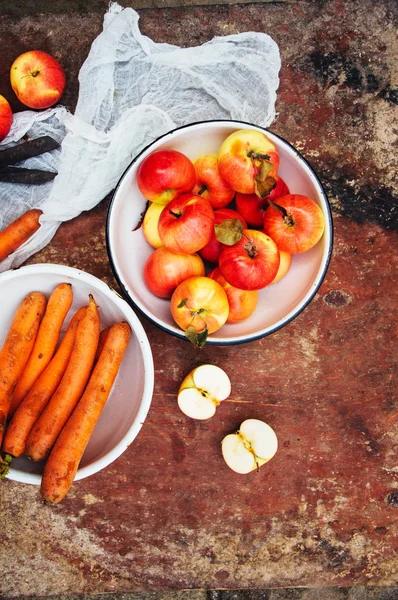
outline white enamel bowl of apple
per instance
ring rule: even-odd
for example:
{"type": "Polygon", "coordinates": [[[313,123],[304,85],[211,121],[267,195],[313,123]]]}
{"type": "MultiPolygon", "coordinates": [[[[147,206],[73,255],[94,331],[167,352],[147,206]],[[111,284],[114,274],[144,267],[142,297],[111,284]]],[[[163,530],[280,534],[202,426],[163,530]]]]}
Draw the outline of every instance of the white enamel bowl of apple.
{"type": "MultiPolygon", "coordinates": [[[[24,298],[32,292],[41,292],[48,301],[54,290],[64,283],[71,283],[72,299],[59,332],[57,347],[59,349],[71,320],[80,308],[88,305],[91,294],[97,306],[101,331],[117,323],[123,323],[129,326],[130,336],[119,367],[108,397],[83,454],[74,481],[81,480],[105,468],[122,454],[133,441],[139,432],[148,412],[153,394],[154,376],[153,358],[146,334],[136,314],[125,300],[99,279],[85,272],[66,266],[50,264],[24,266],[14,271],[6,271],[0,275],[0,284],[2,292],[2,310],[0,314],[0,347],[3,345],[17,309],[24,298]]],[[[23,453],[19,458],[12,458],[6,478],[16,481],[30,484],[41,485],[46,460],[33,461],[23,453]]],[[[2,445],[7,434],[7,427],[2,445]]]]}
{"type": "Polygon", "coordinates": [[[107,244],[110,261],[124,297],[157,326],[180,338],[188,337],[195,345],[225,345],[249,342],[275,332],[296,317],[311,301],[325,276],[331,256],[333,231],[330,207],[319,179],[304,158],[288,143],[276,135],[260,127],[237,121],[209,121],[178,128],[154,141],[135,158],[122,176],[112,198],[107,218],[107,244]],[[213,247],[216,228],[218,238],[224,241],[213,247]],[[226,208],[235,212],[223,215],[226,208]]]}

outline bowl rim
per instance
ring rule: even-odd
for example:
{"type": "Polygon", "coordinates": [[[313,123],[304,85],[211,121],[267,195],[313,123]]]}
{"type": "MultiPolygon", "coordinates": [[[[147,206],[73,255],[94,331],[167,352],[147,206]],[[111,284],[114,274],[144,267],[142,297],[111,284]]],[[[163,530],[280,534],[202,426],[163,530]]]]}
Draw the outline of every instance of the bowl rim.
{"type": "Polygon", "coordinates": [[[121,176],[113,192],[108,208],[106,220],[106,245],[110,265],[123,296],[129,305],[160,329],[178,338],[188,341],[183,331],[174,331],[163,325],[149,315],[133,300],[123,282],[116,267],[110,243],[111,231],[111,218],[118,191],[131,168],[148,149],[165,138],[170,137],[178,131],[208,124],[250,127],[264,132],[278,139],[287,146],[306,167],[313,177],[323,197],[326,211],[325,217],[327,221],[329,234],[329,243],[321,272],[317,276],[316,283],[307,295],[305,302],[299,304],[297,308],[290,313],[288,318],[281,319],[272,326],[256,333],[246,335],[234,340],[225,340],[209,337],[206,342],[206,346],[234,346],[258,340],[273,334],[290,323],[307,308],[318,291],[324,280],[330,264],[334,241],[334,234],[332,210],[324,187],[314,169],[305,157],[289,142],[283,137],[264,127],[249,122],[232,119],[210,119],[193,122],[179,126],[161,135],[141,149],[139,153],[133,158],[121,176]]]}
{"type": "MultiPolygon", "coordinates": [[[[106,283],[95,276],[83,270],[60,264],[39,263],[26,265],[16,269],[11,269],[0,273],[0,286],[3,282],[23,276],[28,272],[32,272],[36,274],[49,273],[66,277],[80,278],[86,283],[101,292],[115,303],[123,313],[127,313],[133,332],[137,339],[141,351],[144,369],[144,386],[140,405],[133,424],[120,441],[106,454],[102,457],[79,469],[76,474],[74,481],[80,480],[96,473],[103,469],[120,457],[137,436],[143,425],[151,405],[154,388],[154,365],[152,352],[148,337],[143,326],[132,308],[119,293],[106,283]]],[[[12,461],[6,479],[31,484],[40,484],[41,475],[36,473],[27,473],[23,471],[13,470],[12,461]]]]}

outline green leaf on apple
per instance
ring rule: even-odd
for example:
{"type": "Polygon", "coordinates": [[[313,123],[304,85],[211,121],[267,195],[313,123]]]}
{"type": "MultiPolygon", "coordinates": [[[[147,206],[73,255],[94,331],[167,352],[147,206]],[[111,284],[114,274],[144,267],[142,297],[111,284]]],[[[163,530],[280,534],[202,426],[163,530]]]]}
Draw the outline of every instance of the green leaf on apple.
{"type": "Polygon", "coordinates": [[[186,304],[188,300],[188,298],[185,298],[178,304],[177,308],[183,308],[186,304]]]}
{"type": "Polygon", "coordinates": [[[231,246],[239,242],[242,237],[243,233],[243,222],[239,219],[225,219],[219,224],[214,225],[216,239],[220,242],[226,245],[231,246]]]}
{"type": "Polygon", "coordinates": [[[194,347],[198,348],[202,348],[205,344],[208,336],[208,330],[206,326],[202,331],[197,332],[195,328],[191,325],[186,329],[185,334],[188,340],[192,343],[194,347]]]}

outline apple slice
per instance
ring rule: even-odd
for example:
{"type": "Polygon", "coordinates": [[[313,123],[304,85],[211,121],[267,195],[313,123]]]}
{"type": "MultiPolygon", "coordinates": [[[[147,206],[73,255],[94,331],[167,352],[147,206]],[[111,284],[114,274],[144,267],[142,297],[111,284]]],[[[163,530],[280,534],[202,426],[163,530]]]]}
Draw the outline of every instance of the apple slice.
{"type": "Polygon", "coordinates": [[[177,399],[179,407],[184,414],[194,419],[203,420],[211,418],[215,414],[216,409],[220,402],[228,398],[231,392],[231,385],[230,380],[226,372],[216,365],[208,364],[204,364],[195,368],[185,377],[180,386],[177,399]]]}
{"type": "Polygon", "coordinates": [[[229,467],[236,472],[241,474],[245,474],[258,469],[275,455],[278,445],[276,434],[270,426],[264,422],[256,419],[248,419],[242,423],[239,430],[235,433],[227,435],[222,441],[222,451],[223,457],[229,467]]]}

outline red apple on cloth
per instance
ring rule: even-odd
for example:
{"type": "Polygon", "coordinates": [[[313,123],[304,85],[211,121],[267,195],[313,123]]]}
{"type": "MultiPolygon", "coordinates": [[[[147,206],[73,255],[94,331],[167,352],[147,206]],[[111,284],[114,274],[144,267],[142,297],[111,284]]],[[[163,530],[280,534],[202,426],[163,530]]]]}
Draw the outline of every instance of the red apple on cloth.
{"type": "Polygon", "coordinates": [[[170,201],[160,215],[158,223],[158,228],[159,236],[164,246],[170,250],[177,253],[187,253],[191,254],[196,252],[203,248],[210,240],[213,232],[215,220],[214,212],[209,202],[200,196],[192,193],[185,193],[170,201]]]}
{"type": "Polygon", "coordinates": [[[256,130],[242,129],[236,131],[228,136],[221,145],[218,155],[218,167],[222,177],[233,190],[245,194],[257,193],[262,196],[269,194],[275,185],[275,178],[279,165],[279,154],[275,145],[264,132],[256,130]]]}
{"type": "Polygon", "coordinates": [[[51,107],[59,101],[64,91],[66,83],[65,73],[62,67],[56,59],[45,52],[38,50],[31,50],[20,55],[13,63],[10,70],[10,77],[11,85],[18,99],[25,105],[33,109],[43,109],[51,107]]]}
{"type": "Polygon", "coordinates": [[[323,213],[320,207],[311,199],[306,196],[298,194],[291,194],[278,198],[275,202],[271,204],[264,216],[264,232],[273,238],[279,249],[292,254],[301,253],[306,251],[313,247],[319,241],[323,234],[325,225],[323,213]]]}
{"type": "Polygon", "coordinates": [[[222,274],[230,285],[243,290],[258,290],[264,288],[272,282],[277,274],[280,260],[279,250],[275,242],[267,235],[261,231],[255,230],[245,229],[241,238],[238,242],[233,245],[224,247],[220,255],[219,266],[222,274]]]}
{"type": "Polygon", "coordinates": [[[181,282],[190,277],[195,276],[204,276],[205,272],[204,263],[198,254],[177,254],[170,251],[162,246],[153,251],[146,260],[144,267],[144,281],[149,290],[158,297],[166,298],[170,298],[174,290],[181,282]]]}
{"type": "Polygon", "coordinates": [[[184,154],[175,150],[160,150],[150,153],[142,162],[137,171],[137,184],[139,189],[146,199],[165,205],[175,198],[184,193],[192,191],[196,181],[196,175],[194,166],[190,159],[184,154]]]}
{"type": "Polygon", "coordinates": [[[246,319],[253,314],[257,306],[258,300],[258,290],[241,290],[229,284],[225,279],[221,272],[220,268],[217,267],[207,274],[207,276],[216,281],[223,287],[227,295],[229,306],[229,314],[226,323],[236,323],[246,319]]]}
{"type": "Polygon", "coordinates": [[[7,136],[11,128],[12,123],[13,119],[12,109],[11,109],[10,105],[4,96],[0,95],[0,143],[7,136]]]}
{"type": "Polygon", "coordinates": [[[245,194],[237,193],[235,198],[236,208],[249,225],[259,228],[263,228],[264,215],[269,205],[269,200],[275,200],[279,197],[290,193],[289,188],[282,178],[275,176],[276,185],[268,195],[261,197],[256,194],[245,194]]]}
{"type": "MultiPolygon", "coordinates": [[[[210,240],[206,246],[199,250],[199,253],[202,258],[213,264],[218,264],[219,258],[223,245],[216,237],[216,232],[213,228],[213,232],[210,240]]],[[[247,228],[247,224],[242,216],[235,210],[227,208],[222,208],[214,210],[215,221],[214,225],[220,225],[225,219],[237,219],[241,221],[243,228],[247,228]]]]}
{"type": "Polygon", "coordinates": [[[197,194],[208,200],[214,209],[225,207],[232,201],[235,193],[227,184],[221,176],[218,167],[218,160],[217,155],[211,154],[207,154],[199,157],[193,161],[196,174],[196,183],[192,191],[197,194]]]}
{"type": "Polygon", "coordinates": [[[195,276],[184,280],[175,290],[171,298],[170,305],[171,313],[173,318],[179,327],[184,331],[186,336],[195,347],[203,347],[209,334],[213,333],[222,327],[225,323],[228,317],[229,309],[228,299],[225,291],[219,283],[208,277],[195,276]]]}

